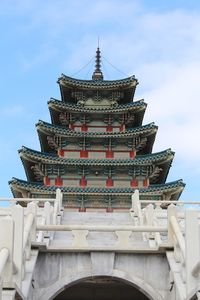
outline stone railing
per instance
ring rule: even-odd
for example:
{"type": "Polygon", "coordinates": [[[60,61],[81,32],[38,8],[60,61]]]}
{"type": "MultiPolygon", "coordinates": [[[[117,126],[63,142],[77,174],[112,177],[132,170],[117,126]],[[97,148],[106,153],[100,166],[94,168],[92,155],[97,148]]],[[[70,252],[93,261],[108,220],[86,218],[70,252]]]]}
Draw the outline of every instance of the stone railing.
{"type": "MultiPolygon", "coordinates": [[[[96,250],[111,251],[140,252],[145,251],[155,253],[165,252],[169,263],[171,276],[171,283],[176,288],[177,300],[191,300],[194,294],[198,298],[200,266],[200,241],[199,226],[200,214],[199,210],[194,208],[190,209],[184,206],[188,202],[166,201],[151,201],[139,200],[139,192],[136,190],[132,197],[132,206],[129,212],[127,210],[127,218],[131,218],[132,222],[127,224],[119,224],[115,225],[103,223],[97,224],[94,222],[78,224],[62,223],[63,210],[62,203],[62,194],[58,188],[55,199],[10,199],[11,206],[7,208],[0,208],[0,295],[0,299],[4,299],[4,295],[8,292],[17,290],[23,300],[27,297],[31,284],[34,269],[40,247],[51,250],[60,251],[81,251],[85,250],[90,251],[96,250]],[[91,245],[89,235],[93,232],[113,233],[116,238],[113,245],[108,246],[103,241],[97,245],[91,245]],[[69,232],[71,237],[71,243],[52,245],[58,231],[69,232]],[[26,207],[16,204],[16,201],[27,203],[26,207]],[[140,235],[140,243],[134,238],[134,234],[140,235]]],[[[193,205],[199,205],[200,203],[194,202],[193,205]]]]}
{"type": "MultiPolygon", "coordinates": [[[[32,249],[33,242],[34,243],[40,242],[45,240],[45,231],[37,231],[37,224],[59,224],[60,220],[60,216],[62,209],[62,195],[58,188],[55,199],[32,199],[28,198],[18,199],[9,199],[11,206],[4,208],[0,208],[0,299],[14,299],[15,290],[17,290],[22,299],[26,298],[31,285],[32,277],[38,253],[38,250],[32,249]],[[21,202],[28,203],[26,207],[16,204],[16,202],[21,202]],[[43,207],[38,206],[39,202],[43,207]],[[13,294],[10,293],[13,289],[13,294]]],[[[0,200],[5,201],[5,198],[0,200]]]]}

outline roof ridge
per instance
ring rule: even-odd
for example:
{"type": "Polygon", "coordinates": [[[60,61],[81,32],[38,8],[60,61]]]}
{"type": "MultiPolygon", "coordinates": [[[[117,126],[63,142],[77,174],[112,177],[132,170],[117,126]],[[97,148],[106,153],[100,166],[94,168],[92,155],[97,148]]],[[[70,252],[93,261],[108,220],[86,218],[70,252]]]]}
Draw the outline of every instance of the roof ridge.
{"type": "MultiPolygon", "coordinates": [[[[58,81],[63,79],[67,80],[72,81],[83,83],[85,82],[92,83],[97,83],[96,80],[91,80],[91,79],[89,80],[76,78],[68,76],[63,73],[61,73],[61,75],[58,79],[58,81]]],[[[134,80],[138,81],[137,80],[135,77],[135,75],[131,75],[131,76],[120,79],[112,80],[102,80],[101,83],[103,82],[107,83],[111,83],[115,82],[118,83],[130,80],[131,81],[136,81],[134,80]]]]}

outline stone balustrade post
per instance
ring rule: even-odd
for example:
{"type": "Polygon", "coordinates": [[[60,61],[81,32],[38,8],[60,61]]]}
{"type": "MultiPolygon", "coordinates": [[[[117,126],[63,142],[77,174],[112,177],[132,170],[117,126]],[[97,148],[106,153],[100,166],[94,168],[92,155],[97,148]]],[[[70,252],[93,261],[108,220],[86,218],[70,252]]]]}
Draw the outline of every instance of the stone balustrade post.
{"type": "Polygon", "coordinates": [[[13,262],[16,269],[14,277],[15,277],[15,281],[19,289],[21,289],[21,283],[24,277],[24,266],[23,259],[24,261],[23,248],[23,241],[24,221],[24,209],[22,206],[18,205],[14,205],[11,209],[13,221],[14,221],[14,243],[13,262]]]}
{"type": "Polygon", "coordinates": [[[134,212],[134,216],[138,216],[138,210],[141,209],[141,205],[139,201],[139,190],[135,190],[133,194],[132,195],[132,203],[131,212],[134,212]]]}
{"type": "Polygon", "coordinates": [[[132,196],[132,208],[130,209],[130,213],[134,215],[132,216],[137,218],[138,219],[134,221],[138,223],[138,225],[143,225],[143,215],[141,207],[141,203],[139,199],[139,190],[135,190],[134,194],[132,196]]]}
{"type": "Polygon", "coordinates": [[[4,259],[3,257],[2,261],[0,259],[0,265],[1,263],[0,269],[2,269],[0,276],[1,277],[3,278],[3,284],[2,282],[3,287],[9,288],[13,288],[14,287],[13,278],[13,250],[14,230],[14,224],[12,219],[9,215],[9,217],[6,217],[0,218],[0,251],[3,250],[1,253],[2,258],[4,255],[5,258],[4,252],[8,253],[5,263],[4,259]]]}
{"type": "Polygon", "coordinates": [[[48,202],[45,202],[44,207],[44,212],[45,224],[49,225],[50,223],[51,225],[51,207],[50,202],[46,201],[48,202]]]}
{"type": "Polygon", "coordinates": [[[58,189],[60,188],[56,189],[56,199],[58,202],[58,211],[60,211],[62,207],[63,194],[62,193],[60,189],[58,189]]]}
{"type": "MultiPolygon", "coordinates": [[[[145,225],[153,227],[151,226],[154,226],[154,208],[152,204],[148,204],[150,205],[146,206],[145,211],[145,219],[146,223],[145,225]]],[[[152,232],[146,234],[146,235],[148,239],[154,239],[154,235],[155,237],[154,233],[150,233],[152,232]]]]}
{"type": "Polygon", "coordinates": [[[37,204],[33,202],[29,202],[31,203],[28,203],[26,211],[26,216],[24,224],[23,246],[23,248],[25,251],[26,259],[30,259],[31,255],[31,243],[32,241],[36,241],[36,237],[37,215],[37,204]]]}
{"type": "Polygon", "coordinates": [[[174,233],[173,228],[171,222],[171,217],[174,216],[177,218],[177,214],[175,205],[174,204],[170,204],[168,207],[167,211],[168,225],[168,242],[171,244],[173,244],[174,238],[174,233]]]}
{"type": "Polygon", "coordinates": [[[198,216],[198,212],[197,210],[187,209],[185,212],[185,233],[186,255],[185,259],[186,273],[186,287],[187,295],[191,293],[194,290],[200,286],[198,285],[200,277],[199,278],[200,272],[200,234],[198,216]]]}
{"type": "Polygon", "coordinates": [[[30,212],[30,214],[33,214],[33,220],[30,232],[30,237],[31,241],[35,241],[36,239],[36,234],[37,218],[37,207],[38,207],[36,203],[34,202],[30,202],[29,204],[28,202],[27,209],[27,216],[30,212]]]}

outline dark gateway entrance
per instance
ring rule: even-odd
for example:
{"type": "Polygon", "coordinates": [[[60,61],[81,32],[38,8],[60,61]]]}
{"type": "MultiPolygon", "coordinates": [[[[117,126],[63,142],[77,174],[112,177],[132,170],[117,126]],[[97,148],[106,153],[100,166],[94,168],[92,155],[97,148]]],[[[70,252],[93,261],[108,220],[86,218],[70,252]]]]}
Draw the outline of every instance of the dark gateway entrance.
{"type": "Polygon", "coordinates": [[[97,277],[93,278],[87,279],[67,288],[54,298],[54,300],[123,300],[148,300],[149,298],[143,294],[143,293],[133,286],[118,279],[115,279],[111,277],[97,277]]]}

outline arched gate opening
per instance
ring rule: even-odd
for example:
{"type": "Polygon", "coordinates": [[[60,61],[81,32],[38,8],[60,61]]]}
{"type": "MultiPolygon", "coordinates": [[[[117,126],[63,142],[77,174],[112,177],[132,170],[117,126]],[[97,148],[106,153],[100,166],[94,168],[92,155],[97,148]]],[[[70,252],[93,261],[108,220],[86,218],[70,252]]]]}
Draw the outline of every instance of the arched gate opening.
{"type": "Polygon", "coordinates": [[[149,298],[138,288],[130,284],[130,283],[117,278],[102,276],[97,277],[92,277],[79,281],[72,285],[68,286],[53,299],[56,300],[114,300],[112,299],[119,300],[131,300],[135,299],[140,300],[149,300],[149,298]]]}

